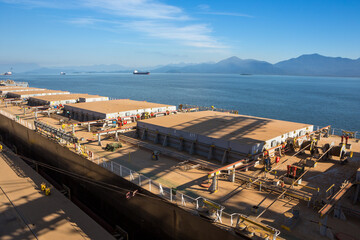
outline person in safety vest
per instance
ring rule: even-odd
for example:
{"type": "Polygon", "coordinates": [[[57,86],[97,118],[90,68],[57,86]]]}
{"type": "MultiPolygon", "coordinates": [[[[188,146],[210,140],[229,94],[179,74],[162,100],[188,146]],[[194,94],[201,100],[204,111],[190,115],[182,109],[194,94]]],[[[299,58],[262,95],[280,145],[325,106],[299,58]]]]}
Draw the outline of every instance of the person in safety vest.
{"type": "Polygon", "coordinates": [[[264,163],[265,171],[270,171],[271,169],[271,161],[270,157],[268,157],[264,159],[264,163]]]}

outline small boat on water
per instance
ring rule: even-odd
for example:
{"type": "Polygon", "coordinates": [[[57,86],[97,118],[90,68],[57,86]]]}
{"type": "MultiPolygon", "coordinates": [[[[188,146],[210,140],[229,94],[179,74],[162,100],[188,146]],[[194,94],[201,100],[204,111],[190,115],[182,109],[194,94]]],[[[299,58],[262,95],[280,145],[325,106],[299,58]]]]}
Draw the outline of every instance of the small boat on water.
{"type": "Polygon", "coordinates": [[[12,72],[10,71],[6,72],[5,72],[1,74],[0,75],[12,75],[12,72]]]}
{"type": "Polygon", "coordinates": [[[66,73],[64,72],[60,72],[60,75],[66,75],[66,73]]]}
{"type": "Polygon", "coordinates": [[[151,73],[149,72],[142,72],[135,70],[134,70],[133,74],[145,75],[149,75],[151,73]]]}

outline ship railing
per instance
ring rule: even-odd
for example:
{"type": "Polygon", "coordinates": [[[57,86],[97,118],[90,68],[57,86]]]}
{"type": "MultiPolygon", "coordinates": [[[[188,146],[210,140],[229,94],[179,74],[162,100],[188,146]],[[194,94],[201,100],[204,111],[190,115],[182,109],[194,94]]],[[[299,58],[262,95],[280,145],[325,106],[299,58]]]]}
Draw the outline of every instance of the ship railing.
{"type": "Polygon", "coordinates": [[[95,158],[94,162],[110,171],[147,190],[169,201],[185,207],[192,208],[198,208],[199,204],[199,199],[194,198],[187,195],[183,193],[177,191],[177,189],[169,187],[165,185],[155,181],[150,178],[118,163],[111,161],[106,161],[102,158],[95,158]]]}
{"type": "Polygon", "coordinates": [[[225,207],[217,203],[203,197],[199,197],[195,198],[188,195],[179,191],[175,188],[169,187],[146,176],[116,162],[111,161],[107,161],[103,158],[92,158],[92,161],[100,166],[137,185],[164,199],[168,200],[172,203],[187,209],[188,211],[192,211],[196,214],[198,214],[196,210],[200,208],[205,205],[208,207],[211,207],[216,210],[216,215],[215,222],[219,223],[230,228],[236,227],[236,223],[238,218],[240,217],[242,221],[247,221],[252,224],[258,225],[268,232],[272,233],[273,237],[272,239],[276,239],[280,232],[280,231],[270,226],[264,225],[251,220],[245,215],[238,213],[233,213],[231,214],[224,211],[225,207]]]}
{"type": "Polygon", "coordinates": [[[13,120],[30,129],[33,130],[35,129],[34,124],[32,124],[32,123],[22,119],[20,117],[5,111],[1,109],[0,110],[0,114],[12,120],[13,120]]]}
{"type": "MultiPolygon", "coordinates": [[[[354,140],[355,139],[359,139],[360,137],[360,131],[349,131],[344,129],[334,128],[331,127],[330,130],[330,135],[332,135],[341,136],[345,134],[343,133],[351,133],[349,132],[353,133],[354,140]]],[[[318,130],[322,128],[321,126],[314,125],[314,130],[318,130]]]]}
{"type": "Polygon", "coordinates": [[[238,114],[238,111],[236,110],[223,109],[214,107],[198,106],[197,105],[183,104],[182,106],[182,110],[185,111],[195,111],[193,110],[200,111],[212,111],[223,112],[227,112],[231,113],[238,114]]]}

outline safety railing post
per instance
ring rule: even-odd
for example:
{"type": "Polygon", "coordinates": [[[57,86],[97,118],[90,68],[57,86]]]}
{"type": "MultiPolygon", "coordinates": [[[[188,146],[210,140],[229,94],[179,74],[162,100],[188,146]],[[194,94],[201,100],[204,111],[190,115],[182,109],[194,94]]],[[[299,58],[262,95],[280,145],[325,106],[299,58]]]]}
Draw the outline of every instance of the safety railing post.
{"type": "Polygon", "coordinates": [[[122,165],[120,165],[120,175],[122,178],[122,165]]]}
{"type": "Polygon", "coordinates": [[[172,202],[173,195],[172,194],[172,189],[171,188],[169,189],[170,195],[170,201],[172,202]]]}
{"type": "Polygon", "coordinates": [[[134,180],[134,176],[133,175],[132,170],[130,170],[130,181],[133,181],[134,180]]]}
{"type": "Polygon", "coordinates": [[[182,206],[186,206],[186,202],[185,201],[184,196],[185,195],[181,194],[181,204],[182,206]]]}
{"type": "Polygon", "coordinates": [[[141,174],[138,173],[139,182],[139,186],[141,186],[141,174]]]}
{"type": "Polygon", "coordinates": [[[151,193],[151,179],[149,179],[149,190],[151,193]]]}
{"type": "Polygon", "coordinates": [[[160,195],[164,195],[164,192],[161,184],[159,182],[159,189],[160,195]]]}
{"type": "Polygon", "coordinates": [[[114,172],[113,163],[111,160],[111,172],[114,172]]]}

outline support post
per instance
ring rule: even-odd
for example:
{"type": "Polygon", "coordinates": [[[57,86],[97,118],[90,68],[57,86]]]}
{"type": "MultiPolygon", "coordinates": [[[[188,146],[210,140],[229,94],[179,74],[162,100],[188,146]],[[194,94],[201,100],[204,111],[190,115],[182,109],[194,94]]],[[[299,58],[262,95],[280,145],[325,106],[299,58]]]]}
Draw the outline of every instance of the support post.
{"type": "Polygon", "coordinates": [[[231,182],[235,182],[235,168],[234,168],[230,170],[229,181],[231,182]]]}
{"type": "Polygon", "coordinates": [[[155,134],[154,143],[157,144],[158,144],[159,140],[159,134],[157,131],[155,134]]]}
{"type": "Polygon", "coordinates": [[[222,159],[221,164],[224,165],[226,164],[228,160],[228,155],[229,151],[227,148],[224,152],[222,159]]]}
{"type": "Polygon", "coordinates": [[[195,152],[195,146],[196,142],[194,140],[191,144],[190,151],[189,149],[189,154],[193,155],[195,152]]]}
{"type": "Polygon", "coordinates": [[[148,130],[144,129],[141,139],[144,140],[146,140],[147,131],[148,130]]]}
{"type": "Polygon", "coordinates": [[[98,132],[98,145],[101,146],[101,136],[98,132]]]}
{"type": "Polygon", "coordinates": [[[186,206],[186,202],[185,201],[184,196],[185,195],[181,194],[181,202],[182,206],[186,206]]]}
{"type": "Polygon", "coordinates": [[[327,215],[322,218],[320,218],[320,235],[325,236],[326,236],[327,228],[327,221],[328,217],[327,215]]]}
{"type": "Polygon", "coordinates": [[[208,160],[211,160],[213,157],[213,153],[214,145],[212,145],[209,147],[208,158],[207,156],[208,160]]]}
{"type": "Polygon", "coordinates": [[[179,145],[178,149],[179,151],[183,151],[184,144],[184,140],[185,139],[181,138],[179,140],[179,145]]]}
{"type": "Polygon", "coordinates": [[[356,204],[358,200],[358,198],[360,191],[360,183],[358,184],[357,184],[354,198],[353,203],[354,204],[356,204]]]}
{"type": "Polygon", "coordinates": [[[159,182],[159,189],[160,195],[164,195],[163,189],[161,184],[159,182]]]}
{"type": "Polygon", "coordinates": [[[119,140],[118,135],[118,131],[115,131],[115,140],[118,141],[119,140]]]}
{"type": "Polygon", "coordinates": [[[168,145],[168,135],[165,135],[164,140],[162,146],[167,147],[168,145]]]}
{"type": "Polygon", "coordinates": [[[341,208],[341,203],[337,203],[334,209],[334,217],[337,218],[341,220],[346,220],[346,217],[341,208]]]}
{"type": "Polygon", "coordinates": [[[215,175],[212,180],[212,183],[210,187],[210,192],[213,193],[217,192],[218,188],[218,184],[217,175],[215,175]]]}
{"type": "Polygon", "coordinates": [[[73,123],[72,126],[72,134],[75,135],[75,127],[73,123]]]}
{"type": "Polygon", "coordinates": [[[91,128],[91,124],[89,122],[88,124],[88,131],[89,133],[91,129],[89,128],[91,128]]]}

